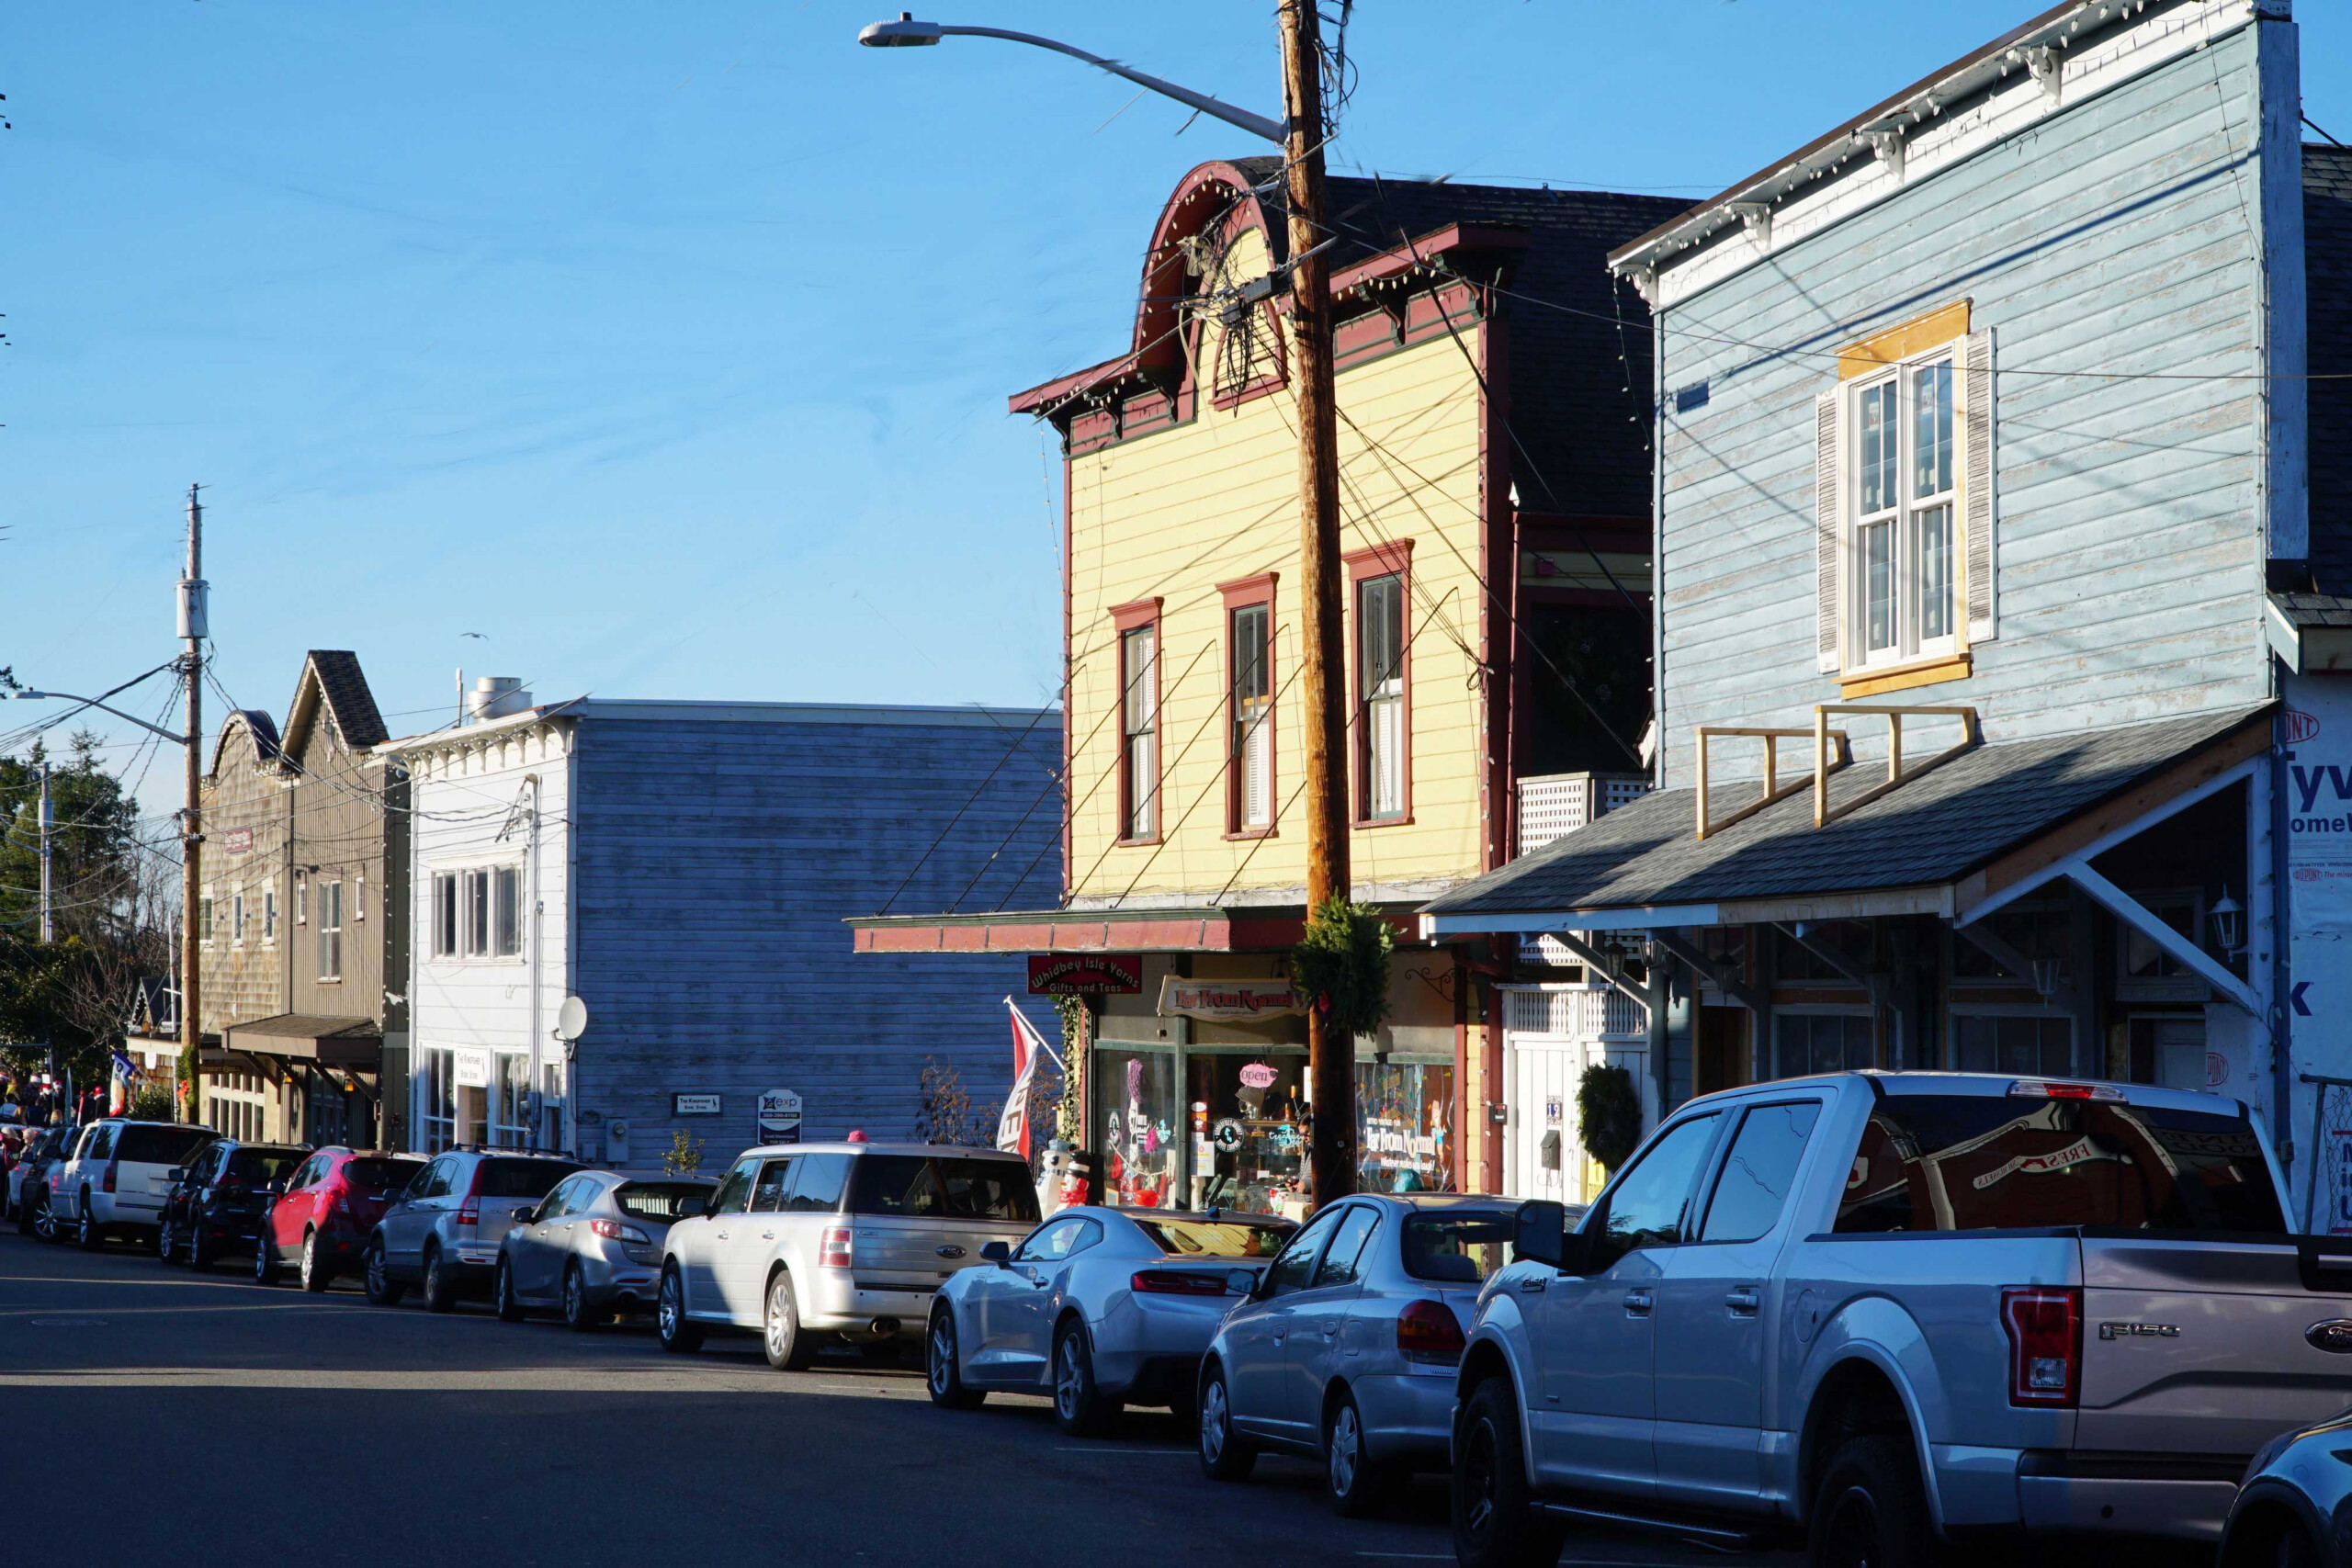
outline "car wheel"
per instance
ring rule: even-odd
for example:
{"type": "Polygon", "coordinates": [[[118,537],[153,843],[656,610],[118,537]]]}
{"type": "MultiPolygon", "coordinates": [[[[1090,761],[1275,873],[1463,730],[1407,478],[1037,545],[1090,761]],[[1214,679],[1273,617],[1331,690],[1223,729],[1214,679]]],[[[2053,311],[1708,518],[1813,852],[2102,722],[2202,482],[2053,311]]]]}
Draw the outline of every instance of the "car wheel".
{"type": "Polygon", "coordinates": [[[1930,1561],[1931,1524],[1915,1453],[1906,1438],[1874,1433],[1852,1438],[1837,1449],[1824,1474],[1811,1515],[1807,1557],[1813,1568],[1924,1568],[1930,1561]]]}
{"type": "Polygon", "coordinates": [[[562,1316],[566,1326],[575,1332],[587,1332],[598,1327],[604,1316],[591,1305],[583,1272],[577,1261],[567,1263],[563,1280],[562,1299],[562,1316]]]}
{"type": "Polygon", "coordinates": [[[801,1325],[797,1313],[797,1299],[788,1272],[780,1268],[771,1280],[766,1296],[763,1328],[763,1345],[770,1366],[781,1371],[799,1371],[808,1370],[814,1362],[817,1346],[815,1335],[801,1325]]]}
{"type": "Polygon", "coordinates": [[[1460,1412],[1454,1446],[1456,1463],[1451,1485],[1452,1532],[1459,1568],[1549,1568],[1557,1563],[1566,1539],[1566,1523],[1537,1509],[1529,1481],[1516,1402],[1508,1382],[1498,1376],[1480,1382],[1460,1412]]]}
{"type": "Polygon", "coordinates": [[[167,1266],[175,1266],[180,1260],[176,1255],[178,1250],[176,1226],[168,1213],[159,1224],[156,1235],[156,1252],[159,1260],[167,1266]]]}
{"type": "Polygon", "coordinates": [[[1370,1457],[1363,1418],[1351,1393],[1341,1392],[1326,1419],[1324,1439],[1328,1488],[1336,1510],[1343,1517],[1363,1517],[1377,1512],[1392,1490],[1395,1479],[1390,1467],[1370,1457]]]}
{"type": "Polygon", "coordinates": [[[1107,1434],[1122,1410],[1120,1402],[1103,1397],[1096,1384],[1090,1348],[1081,1325],[1074,1319],[1066,1322],[1057,1333],[1054,1350],[1054,1403],[1057,1424],[1069,1435],[1083,1437],[1107,1434]]]}
{"type": "Polygon", "coordinates": [[[329,1288],[334,1278],[332,1269],[319,1254],[317,1232],[306,1231],[300,1260],[300,1276],[301,1287],[308,1293],[324,1293],[329,1288]]]}
{"type": "Polygon", "coordinates": [[[656,1319],[657,1339],[665,1351],[683,1354],[698,1350],[703,1343],[704,1332],[700,1325],[688,1319],[684,1310],[683,1281],[678,1270],[673,1266],[662,1273],[658,1292],[656,1319]]]}
{"type": "Polygon", "coordinates": [[[62,1228],[58,1222],[51,1194],[44,1190],[34,1207],[34,1234],[44,1243],[56,1244],[63,1239],[62,1228]]]}
{"type": "Polygon", "coordinates": [[[444,1258],[442,1249],[436,1245],[426,1247],[424,1262],[422,1295],[426,1311],[445,1314],[453,1309],[457,1299],[456,1281],[444,1258]]]}
{"type": "Polygon", "coordinates": [[[365,1257],[365,1294],[372,1305],[395,1306],[405,1295],[405,1286],[390,1276],[381,1239],[371,1239],[365,1257]]]}
{"type": "Polygon", "coordinates": [[[209,1269],[215,1257],[206,1226],[198,1215],[197,1222],[187,1226],[187,1262],[191,1270],[205,1271],[209,1269]]]}
{"type": "Polygon", "coordinates": [[[925,1337],[925,1369],[928,1392],[933,1404],[950,1409],[975,1409],[985,1401],[986,1392],[970,1388],[964,1382],[958,1360],[956,1337],[951,1310],[944,1304],[934,1310],[925,1337]]]}
{"type": "Polygon", "coordinates": [[[77,1211],[74,1237],[75,1245],[82,1250],[95,1252],[102,1249],[106,1238],[85,1196],[77,1211]]]}
{"type": "Polygon", "coordinates": [[[493,1295],[496,1315],[501,1322],[512,1324],[524,1321],[526,1313],[515,1293],[512,1267],[507,1255],[502,1253],[496,1266],[493,1295]]]}
{"type": "Polygon", "coordinates": [[[276,1284],[279,1279],[280,1266],[274,1237],[271,1233],[268,1222],[265,1219],[255,1238],[254,1252],[254,1280],[257,1285],[269,1286],[276,1284]]]}
{"type": "Polygon", "coordinates": [[[1197,1452],[1204,1476],[1214,1481],[1238,1482],[1249,1477],[1258,1456],[1255,1447],[1244,1440],[1234,1427],[1229,1393],[1222,1365],[1211,1364],[1203,1376],[1197,1401],[1197,1452]]]}

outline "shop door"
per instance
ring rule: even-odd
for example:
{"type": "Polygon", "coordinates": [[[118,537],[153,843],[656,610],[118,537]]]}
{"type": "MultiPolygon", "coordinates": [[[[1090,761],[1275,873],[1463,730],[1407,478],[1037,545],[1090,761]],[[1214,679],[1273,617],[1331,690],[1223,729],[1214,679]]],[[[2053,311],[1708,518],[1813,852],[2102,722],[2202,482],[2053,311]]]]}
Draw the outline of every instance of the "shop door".
{"type": "Polygon", "coordinates": [[[1575,1122],[1575,1094],[1583,1059],[1580,1049],[1568,1042],[1510,1036],[1507,1036],[1510,1120],[1506,1146],[1505,1191],[1509,1196],[1571,1202],[1582,1201],[1581,1150],[1575,1122]]]}

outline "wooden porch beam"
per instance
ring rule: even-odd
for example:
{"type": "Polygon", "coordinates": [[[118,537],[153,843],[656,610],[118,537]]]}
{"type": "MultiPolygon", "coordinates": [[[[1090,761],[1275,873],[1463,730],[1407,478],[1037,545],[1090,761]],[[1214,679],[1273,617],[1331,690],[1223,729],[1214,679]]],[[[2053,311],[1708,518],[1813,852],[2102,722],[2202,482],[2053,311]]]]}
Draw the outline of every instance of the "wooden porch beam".
{"type": "Polygon", "coordinates": [[[1698,947],[1673,930],[1654,930],[1649,932],[1651,939],[1699,974],[1704,979],[1759,1019],[1769,1016],[1770,1004],[1767,998],[1733,976],[1727,968],[1707,958],[1698,947]]]}

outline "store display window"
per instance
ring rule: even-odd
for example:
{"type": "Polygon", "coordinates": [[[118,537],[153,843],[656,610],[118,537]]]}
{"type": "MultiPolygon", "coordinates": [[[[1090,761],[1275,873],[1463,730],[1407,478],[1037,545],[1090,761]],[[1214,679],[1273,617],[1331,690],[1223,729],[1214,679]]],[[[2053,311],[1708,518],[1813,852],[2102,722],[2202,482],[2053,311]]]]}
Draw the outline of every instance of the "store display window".
{"type": "Polygon", "coordinates": [[[1192,1125],[1191,1200],[1195,1209],[1212,1205],[1251,1213],[1282,1213],[1283,1202],[1297,1203],[1305,1181],[1308,1121],[1305,1055],[1193,1054],[1186,1059],[1187,1110],[1192,1125]]]}
{"type": "Polygon", "coordinates": [[[1453,1191],[1459,1190],[1453,1130],[1455,1100],[1455,1072],[1452,1064],[1360,1061],[1355,1066],[1358,1125],[1358,1186],[1366,1192],[1453,1191]]]}
{"type": "Polygon", "coordinates": [[[1183,1122],[1177,1095],[1176,1059],[1171,1054],[1107,1049],[1095,1053],[1098,1133],[1111,1202],[1139,1207],[1181,1207],[1182,1194],[1178,1190],[1178,1139],[1183,1122]]]}

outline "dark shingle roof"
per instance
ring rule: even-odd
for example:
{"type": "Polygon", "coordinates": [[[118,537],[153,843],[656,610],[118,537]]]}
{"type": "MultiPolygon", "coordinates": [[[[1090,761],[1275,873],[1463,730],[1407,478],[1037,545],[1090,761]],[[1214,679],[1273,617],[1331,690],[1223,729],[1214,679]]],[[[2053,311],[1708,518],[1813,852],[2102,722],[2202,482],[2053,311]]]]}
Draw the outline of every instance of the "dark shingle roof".
{"type": "MultiPolygon", "coordinates": [[[[2302,148],[2308,332],[2308,369],[2316,376],[2352,373],[2352,149],[2309,144],[2302,148]]],[[[2308,384],[2310,560],[2318,589],[2330,593],[2352,593],[2352,380],[2316,379],[2308,384]]]]}
{"type": "MultiPolygon", "coordinates": [[[[2267,714],[2267,705],[2101,731],[1979,747],[1819,829],[1814,827],[1809,788],[1702,841],[1695,839],[1692,791],[1664,791],[1624,806],[1544,850],[1452,891],[1426,907],[1430,914],[1506,913],[1695,903],[1939,886],[1966,874],[2267,714]]],[[[1883,768],[1858,763],[1832,778],[1832,804],[1883,783],[1883,768]]],[[[1754,801],[1760,790],[1753,782],[1711,792],[1716,813],[1726,815],[1754,801]]]]}
{"type": "Polygon", "coordinates": [[[324,700],[346,748],[356,751],[366,750],[390,738],[355,653],[346,650],[312,650],[308,655],[310,664],[317,672],[324,700]]]}
{"type": "Polygon", "coordinates": [[[2300,627],[2352,627],[2352,596],[2306,592],[2273,592],[2269,596],[2272,604],[2290,624],[2300,627]]]}
{"type": "MultiPolygon", "coordinates": [[[[1510,455],[1523,510],[1645,516],[1651,512],[1652,332],[1649,310],[1631,284],[1616,279],[1606,265],[1607,253],[1688,209],[1686,200],[1608,192],[1569,191],[1334,175],[1327,180],[1326,221],[1338,241],[1328,254],[1334,272],[1454,223],[1497,224],[1526,230],[1531,242],[1502,301],[1511,333],[1507,416],[1523,452],[1510,455]]],[[[1284,251],[1287,203],[1279,184],[1262,194],[1277,259],[1284,251]]],[[[1234,159],[1233,164],[1262,189],[1280,169],[1278,157],[1234,159]]]]}

